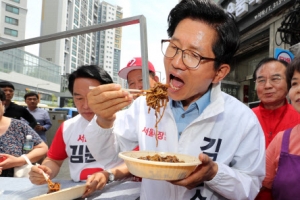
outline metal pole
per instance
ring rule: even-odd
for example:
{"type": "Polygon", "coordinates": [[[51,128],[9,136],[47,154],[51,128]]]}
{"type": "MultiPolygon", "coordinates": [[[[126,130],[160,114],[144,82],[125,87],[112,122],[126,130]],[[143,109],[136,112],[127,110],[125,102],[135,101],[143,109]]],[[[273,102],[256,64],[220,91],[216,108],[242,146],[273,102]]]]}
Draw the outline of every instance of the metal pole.
{"type": "Polygon", "coordinates": [[[142,15],[138,15],[140,16],[136,16],[122,19],[103,23],[85,27],[66,31],[61,32],[47,35],[39,37],[23,40],[0,45],[0,51],[15,48],[46,42],[70,37],[75,36],[82,34],[110,29],[134,24],[141,23],[141,26],[145,26],[139,21],[144,19],[146,18],[142,15]]]}
{"type": "Polygon", "coordinates": [[[161,72],[160,71],[156,71],[156,73],[159,73],[159,82],[163,81],[161,79],[161,72]]]}
{"type": "Polygon", "coordinates": [[[140,30],[141,48],[142,66],[143,85],[143,89],[148,89],[150,88],[149,77],[148,60],[148,54],[147,39],[147,35],[146,18],[143,16],[141,16],[140,19],[140,30]]]}

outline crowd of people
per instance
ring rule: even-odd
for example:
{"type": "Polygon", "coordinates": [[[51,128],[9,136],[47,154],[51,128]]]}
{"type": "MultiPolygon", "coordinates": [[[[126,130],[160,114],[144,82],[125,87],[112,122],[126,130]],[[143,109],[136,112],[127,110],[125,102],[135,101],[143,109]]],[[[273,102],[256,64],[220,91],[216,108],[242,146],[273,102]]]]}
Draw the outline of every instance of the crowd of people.
{"type": "MultiPolygon", "coordinates": [[[[273,58],[264,58],[257,65],[253,74],[257,95],[260,101],[259,106],[251,109],[235,98],[221,91],[221,82],[230,72],[230,63],[239,47],[239,32],[233,17],[213,2],[199,0],[182,0],[169,12],[167,31],[169,38],[161,41],[162,45],[163,61],[167,80],[169,101],[160,123],[155,127],[155,112],[152,108],[149,113],[145,97],[135,95],[122,89],[120,85],[114,83],[108,73],[99,66],[91,65],[81,66],[70,74],[68,88],[73,97],[75,106],[78,110],[78,115],[63,122],[57,131],[50,148],[47,149],[45,133],[51,126],[49,116],[37,108],[38,94],[30,92],[23,97],[29,108],[24,110],[11,102],[15,86],[8,82],[0,82],[0,154],[7,158],[0,163],[0,176],[13,176],[13,168],[27,163],[21,156],[26,135],[33,135],[34,148],[26,154],[31,162],[36,162],[48,153],[41,165],[32,167],[29,174],[32,184],[46,184],[43,171],[52,179],[56,177],[64,161],[68,160],[71,179],[75,181],[86,181],[87,189],[83,197],[86,197],[96,190],[100,190],[112,181],[124,179],[132,176],[118,153],[124,151],[139,150],[173,152],[197,156],[201,163],[190,176],[181,180],[169,181],[142,179],[140,199],[258,199],[293,199],[300,196],[300,192],[297,188],[299,177],[300,147],[298,147],[300,122],[300,56],[296,56],[290,64],[273,58]],[[162,134],[157,144],[156,137],[144,130],[156,131],[162,134]],[[16,120],[23,117],[27,122],[16,120]]],[[[119,72],[119,76],[126,80],[130,89],[143,89],[142,61],[141,57],[135,57],[119,72]]],[[[160,81],[156,75],[154,65],[149,60],[148,64],[150,88],[160,81]]]]}

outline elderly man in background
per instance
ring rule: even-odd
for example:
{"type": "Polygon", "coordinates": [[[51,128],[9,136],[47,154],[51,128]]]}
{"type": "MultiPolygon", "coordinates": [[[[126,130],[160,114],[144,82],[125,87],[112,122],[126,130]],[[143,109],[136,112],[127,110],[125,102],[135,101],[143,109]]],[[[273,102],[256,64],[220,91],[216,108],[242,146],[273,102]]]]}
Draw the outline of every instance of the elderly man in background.
{"type": "Polygon", "coordinates": [[[263,129],[265,135],[266,149],[270,143],[279,131],[282,131],[291,128],[300,123],[300,115],[288,102],[286,98],[288,91],[287,83],[286,78],[286,68],[288,64],[284,61],[273,58],[264,58],[257,65],[253,75],[254,80],[256,84],[256,89],[258,97],[261,102],[258,107],[252,109],[256,115],[263,129]]]}
{"type": "Polygon", "coordinates": [[[37,124],[34,129],[39,135],[42,138],[45,143],[47,142],[46,135],[46,131],[50,129],[52,125],[49,114],[46,110],[38,108],[39,98],[38,94],[34,92],[28,92],[30,93],[26,93],[24,97],[25,102],[27,105],[27,110],[31,113],[29,114],[33,115],[37,122],[37,124]]]}
{"type": "Polygon", "coordinates": [[[34,128],[37,124],[37,123],[34,117],[29,113],[27,109],[12,102],[13,97],[14,95],[14,91],[15,89],[13,84],[7,81],[4,81],[0,82],[0,87],[4,92],[6,97],[5,106],[5,111],[4,116],[11,118],[20,120],[22,118],[26,120],[29,124],[30,127],[34,129],[34,128]]]}

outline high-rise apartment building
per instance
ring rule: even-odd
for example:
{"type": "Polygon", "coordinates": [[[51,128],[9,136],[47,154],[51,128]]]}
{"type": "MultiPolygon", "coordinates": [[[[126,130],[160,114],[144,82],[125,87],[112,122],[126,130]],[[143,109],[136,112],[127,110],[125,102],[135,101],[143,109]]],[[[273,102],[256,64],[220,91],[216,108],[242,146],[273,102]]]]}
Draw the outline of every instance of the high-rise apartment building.
{"type": "Polygon", "coordinates": [[[22,40],[25,39],[26,16],[27,14],[27,0],[0,0],[1,5],[0,18],[0,41],[1,41],[5,43],[22,40]]]}
{"type": "MultiPolygon", "coordinates": [[[[63,39],[48,42],[40,44],[40,57],[46,58],[48,60],[62,66],[62,74],[68,74],[77,69],[78,66],[92,64],[97,64],[104,68],[113,78],[115,82],[117,82],[119,66],[120,65],[121,39],[121,28],[116,29],[112,29],[99,32],[94,32],[63,39]]],[[[76,29],[122,18],[122,7],[112,5],[105,2],[100,2],[97,0],[76,0],[70,1],[48,0],[43,0],[41,27],[41,35],[47,35],[73,29],[76,29]]]]}
{"type": "MultiPolygon", "coordinates": [[[[105,30],[97,33],[96,48],[96,63],[104,68],[112,77],[114,82],[119,82],[118,72],[120,68],[121,52],[121,48],[122,28],[120,27],[118,28],[105,30]]],[[[115,5],[110,4],[104,1],[100,3],[98,14],[98,23],[102,23],[117,20],[123,18],[123,14],[122,7],[115,5]]]]}

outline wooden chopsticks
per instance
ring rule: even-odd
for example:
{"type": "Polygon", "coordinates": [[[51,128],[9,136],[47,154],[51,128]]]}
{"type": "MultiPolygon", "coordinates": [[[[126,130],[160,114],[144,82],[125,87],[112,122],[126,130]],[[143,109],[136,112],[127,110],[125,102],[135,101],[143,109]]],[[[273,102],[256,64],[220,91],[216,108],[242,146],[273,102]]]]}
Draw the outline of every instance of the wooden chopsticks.
{"type": "MultiPolygon", "coordinates": [[[[143,90],[133,89],[122,88],[122,90],[126,91],[130,93],[141,93],[145,94],[147,92],[143,90]]],[[[90,90],[96,88],[95,86],[89,86],[89,88],[90,90]]]]}

